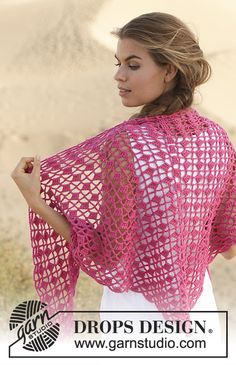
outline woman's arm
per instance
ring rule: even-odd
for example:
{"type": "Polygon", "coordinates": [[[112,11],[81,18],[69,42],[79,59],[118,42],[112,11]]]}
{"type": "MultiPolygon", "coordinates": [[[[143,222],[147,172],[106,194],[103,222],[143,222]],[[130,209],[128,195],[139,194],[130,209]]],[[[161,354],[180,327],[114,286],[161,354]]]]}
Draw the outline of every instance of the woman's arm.
{"type": "Polygon", "coordinates": [[[57,212],[52,208],[41,198],[40,193],[41,186],[40,181],[40,158],[37,156],[33,157],[22,157],[21,159],[12,173],[11,176],[17,185],[25,199],[29,207],[37,214],[48,223],[49,227],[50,226],[68,242],[70,243],[71,239],[70,234],[70,225],[68,221],[64,216],[57,212]],[[31,173],[27,172],[28,168],[31,168],[31,173]]]}
{"type": "Polygon", "coordinates": [[[33,201],[29,201],[28,204],[33,211],[41,217],[45,221],[60,235],[68,242],[70,243],[71,242],[70,229],[70,224],[66,218],[48,205],[46,203],[43,199],[39,198],[38,199],[33,201]]]}

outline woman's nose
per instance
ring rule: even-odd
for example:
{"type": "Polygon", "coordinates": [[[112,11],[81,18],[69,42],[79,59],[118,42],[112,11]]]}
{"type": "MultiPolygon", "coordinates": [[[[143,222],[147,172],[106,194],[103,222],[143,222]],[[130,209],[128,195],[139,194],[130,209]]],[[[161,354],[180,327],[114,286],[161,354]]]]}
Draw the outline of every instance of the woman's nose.
{"type": "Polygon", "coordinates": [[[114,79],[117,81],[125,81],[127,80],[127,76],[124,70],[122,70],[121,66],[114,75],[114,79]]]}

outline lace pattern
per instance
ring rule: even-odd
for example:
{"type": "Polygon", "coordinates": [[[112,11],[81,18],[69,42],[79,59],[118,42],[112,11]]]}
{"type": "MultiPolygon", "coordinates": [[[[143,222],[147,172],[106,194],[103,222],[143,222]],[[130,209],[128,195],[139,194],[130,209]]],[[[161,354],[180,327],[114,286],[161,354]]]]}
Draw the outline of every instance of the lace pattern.
{"type": "MultiPolygon", "coordinates": [[[[80,270],[84,271],[101,284],[107,286],[116,293],[131,290],[142,293],[146,299],[156,304],[158,310],[191,310],[202,292],[204,275],[207,266],[219,252],[223,252],[236,242],[236,172],[236,152],[225,131],[220,125],[199,114],[196,110],[189,108],[169,115],[151,116],[125,121],[90,138],[79,144],[48,157],[41,162],[41,196],[51,207],[65,216],[71,224],[71,243],[67,241],[53,230],[44,220],[29,208],[29,223],[34,265],[34,277],[35,287],[41,300],[47,303],[52,311],[73,309],[73,299],[80,270]]],[[[166,318],[188,318],[188,314],[164,313],[166,318]]]]}

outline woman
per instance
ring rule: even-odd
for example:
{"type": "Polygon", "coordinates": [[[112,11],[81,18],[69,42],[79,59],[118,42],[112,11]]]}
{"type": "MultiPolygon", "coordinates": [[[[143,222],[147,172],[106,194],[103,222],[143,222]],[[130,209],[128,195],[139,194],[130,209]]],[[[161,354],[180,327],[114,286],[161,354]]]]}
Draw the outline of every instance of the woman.
{"type": "Polygon", "coordinates": [[[155,12],[138,16],[112,34],[118,36],[116,56],[118,69],[115,76],[123,105],[127,107],[142,106],[141,110],[129,119],[79,144],[46,159],[41,164],[37,157],[23,157],[11,174],[29,206],[29,216],[35,268],[34,275],[36,289],[41,299],[50,305],[53,310],[71,308],[79,270],[83,270],[105,287],[101,305],[102,310],[162,310],[164,318],[189,318],[188,314],[172,313],[179,310],[215,310],[216,306],[208,273],[208,265],[219,252],[228,260],[236,255],[235,207],[236,185],[235,164],[235,151],[224,129],[214,122],[202,116],[192,106],[195,88],[210,79],[211,70],[194,35],[182,21],[169,14],[155,12]]]}

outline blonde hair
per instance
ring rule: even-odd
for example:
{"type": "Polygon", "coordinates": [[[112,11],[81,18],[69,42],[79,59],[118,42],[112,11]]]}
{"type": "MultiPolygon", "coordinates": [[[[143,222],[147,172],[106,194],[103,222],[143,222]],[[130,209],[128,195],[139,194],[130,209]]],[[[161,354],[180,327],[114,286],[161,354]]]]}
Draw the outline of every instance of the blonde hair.
{"type": "Polygon", "coordinates": [[[133,19],[123,26],[112,31],[111,34],[117,36],[121,39],[125,38],[129,38],[138,42],[147,49],[150,55],[158,66],[163,66],[167,64],[171,64],[176,67],[177,71],[175,78],[175,86],[170,90],[165,92],[155,100],[143,106],[139,113],[134,114],[129,118],[142,117],[148,115],[170,114],[177,111],[190,107],[193,101],[194,93],[195,88],[209,80],[212,73],[211,67],[204,57],[203,52],[199,46],[198,40],[193,33],[181,20],[170,14],[158,12],[143,14],[133,19]]]}

